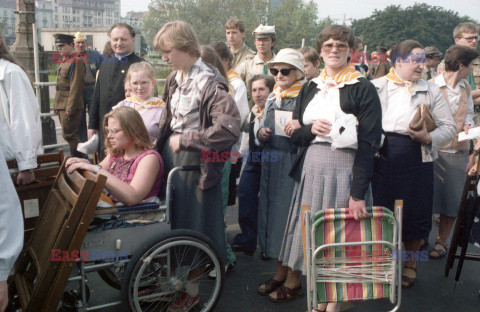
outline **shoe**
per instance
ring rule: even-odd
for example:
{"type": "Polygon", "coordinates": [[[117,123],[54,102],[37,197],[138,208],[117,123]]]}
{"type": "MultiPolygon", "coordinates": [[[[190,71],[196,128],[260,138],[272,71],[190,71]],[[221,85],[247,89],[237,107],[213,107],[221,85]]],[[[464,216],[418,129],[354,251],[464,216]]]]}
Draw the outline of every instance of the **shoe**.
{"type": "Polygon", "coordinates": [[[430,251],[429,256],[430,258],[434,259],[438,259],[442,258],[446,255],[447,251],[447,245],[437,240],[432,250],[430,251]],[[439,247],[439,248],[437,247],[438,245],[439,247]]]}
{"type": "Polygon", "coordinates": [[[237,252],[243,252],[245,255],[249,256],[253,256],[255,250],[251,250],[242,245],[237,244],[233,244],[231,245],[232,251],[237,252]]]}
{"type": "Polygon", "coordinates": [[[416,279],[417,269],[409,266],[404,266],[404,270],[406,269],[413,270],[415,273],[415,277],[413,278],[402,274],[402,288],[404,288],[404,289],[412,287],[414,284],[416,279]]]}
{"type": "Polygon", "coordinates": [[[257,292],[260,295],[265,296],[276,290],[280,287],[282,286],[286,279],[286,278],[280,281],[275,280],[275,279],[272,278],[267,281],[259,285],[257,292]],[[265,285],[265,287],[263,291],[262,289],[261,291],[260,286],[264,285],[265,285]]]}
{"type": "MultiPolygon", "coordinates": [[[[225,267],[225,274],[227,274],[231,272],[235,267],[236,265],[236,261],[232,264],[230,264],[225,267]]],[[[209,272],[208,277],[210,279],[216,279],[216,270],[213,270],[213,269],[209,272]]]]}
{"type": "Polygon", "coordinates": [[[266,253],[262,252],[261,254],[261,258],[263,261],[267,261],[271,260],[271,257],[267,256],[266,253]]]}
{"type": "Polygon", "coordinates": [[[271,301],[277,303],[282,303],[291,301],[300,298],[304,296],[304,293],[301,285],[295,288],[289,288],[284,285],[283,285],[277,289],[275,298],[271,296],[271,294],[266,298],[271,301]]]}
{"type": "Polygon", "coordinates": [[[174,301],[168,308],[167,312],[186,312],[190,311],[193,307],[199,303],[199,297],[198,293],[195,297],[191,297],[188,293],[184,292],[182,292],[174,301]]]}
{"type": "Polygon", "coordinates": [[[424,249],[428,248],[429,244],[429,242],[425,239],[421,239],[421,243],[420,250],[426,250],[424,249]]]}

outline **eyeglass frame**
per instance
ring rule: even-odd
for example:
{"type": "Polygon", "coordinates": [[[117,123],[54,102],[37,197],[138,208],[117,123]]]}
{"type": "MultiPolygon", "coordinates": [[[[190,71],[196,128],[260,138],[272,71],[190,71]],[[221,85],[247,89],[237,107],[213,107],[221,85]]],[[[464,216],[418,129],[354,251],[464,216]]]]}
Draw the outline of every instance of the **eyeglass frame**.
{"type": "Polygon", "coordinates": [[[480,37],[478,34],[477,36],[463,37],[460,38],[463,39],[467,40],[467,42],[474,42],[472,41],[477,40],[477,42],[479,41],[479,37],[480,37]]]}
{"type": "Polygon", "coordinates": [[[325,44],[326,43],[322,44],[321,49],[322,52],[330,53],[333,49],[335,47],[336,47],[338,52],[345,52],[350,47],[346,44],[342,43],[333,44],[335,43],[331,43],[325,44]]]}
{"type": "Polygon", "coordinates": [[[289,76],[292,71],[296,69],[295,67],[291,68],[284,68],[279,70],[279,69],[274,68],[270,68],[270,73],[275,77],[280,73],[284,76],[289,76]]]}

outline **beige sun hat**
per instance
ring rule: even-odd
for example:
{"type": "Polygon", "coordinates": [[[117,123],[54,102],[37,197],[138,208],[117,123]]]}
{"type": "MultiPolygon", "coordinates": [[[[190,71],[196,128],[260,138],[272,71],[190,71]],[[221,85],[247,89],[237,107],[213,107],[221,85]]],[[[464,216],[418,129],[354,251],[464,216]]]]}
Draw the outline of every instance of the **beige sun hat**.
{"type": "Polygon", "coordinates": [[[284,48],[286,49],[281,49],[276,55],[274,59],[268,62],[267,65],[270,69],[274,64],[282,63],[285,63],[293,66],[299,70],[303,75],[304,73],[304,57],[301,53],[294,49],[288,48],[284,48]]]}

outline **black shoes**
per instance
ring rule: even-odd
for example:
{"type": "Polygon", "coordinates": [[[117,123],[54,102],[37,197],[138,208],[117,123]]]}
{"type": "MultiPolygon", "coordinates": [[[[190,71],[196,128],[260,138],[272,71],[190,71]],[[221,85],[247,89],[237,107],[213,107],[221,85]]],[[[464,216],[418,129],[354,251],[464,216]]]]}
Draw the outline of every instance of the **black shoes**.
{"type": "Polygon", "coordinates": [[[232,244],[231,247],[234,252],[242,252],[246,255],[249,256],[253,256],[255,250],[248,249],[244,246],[242,245],[232,244]]]}
{"type": "Polygon", "coordinates": [[[261,254],[261,258],[263,261],[267,261],[271,260],[271,257],[267,256],[263,251],[261,254]]]}

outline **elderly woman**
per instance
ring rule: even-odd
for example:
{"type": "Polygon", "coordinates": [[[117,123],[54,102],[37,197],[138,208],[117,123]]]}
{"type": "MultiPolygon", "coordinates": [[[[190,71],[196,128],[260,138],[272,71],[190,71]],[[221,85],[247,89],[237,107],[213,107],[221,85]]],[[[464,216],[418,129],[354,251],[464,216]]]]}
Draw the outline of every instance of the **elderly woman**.
{"type": "MultiPolygon", "coordinates": [[[[292,141],[302,146],[291,172],[297,183],[280,256],[282,263],[289,268],[289,273],[283,287],[294,288],[300,285],[299,275],[301,270],[305,271],[301,229],[301,205],[308,205],[313,213],[323,209],[349,207],[356,220],[362,218],[367,204],[371,205],[371,193],[369,187],[373,172],[374,154],[379,145],[381,134],[381,111],[380,102],[374,86],[350,63],[354,44],[353,30],[347,26],[333,25],[324,29],[320,34],[317,41],[317,49],[325,64],[325,68],[319,76],[303,87],[298,98],[293,118],[298,120],[298,125],[293,124],[285,130],[291,134],[292,141]],[[347,119],[358,120],[357,134],[349,145],[335,147],[338,134],[332,131],[337,123],[347,119]]],[[[323,303],[318,306],[320,311],[338,311],[340,305],[336,303],[323,303]]],[[[279,289],[270,295],[289,298],[289,291],[279,289]]],[[[279,276],[273,279],[284,278],[279,276]]]]}
{"type": "MultiPolygon", "coordinates": [[[[384,153],[375,162],[375,171],[372,186],[374,205],[384,206],[393,209],[395,199],[402,199],[404,204],[403,231],[403,239],[406,251],[411,252],[418,252],[423,238],[428,237],[431,227],[433,195],[433,162],[437,157],[437,150],[447,144],[456,135],[456,126],[453,120],[450,109],[443,96],[438,86],[420,79],[425,64],[425,53],[422,45],[415,40],[406,40],[393,47],[391,54],[393,67],[387,75],[373,81],[378,91],[382,106],[382,120],[383,128],[386,134],[382,149],[384,153]],[[420,104],[425,104],[433,113],[437,128],[428,134],[425,124],[420,131],[413,131],[409,125],[420,104]]],[[[414,284],[416,277],[416,259],[405,260],[402,281],[402,287],[407,288],[414,284]]]]}
{"type": "Polygon", "coordinates": [[[472,63],[480,54],[474,49],[466,46],[454,45],[447,50],[445,57],[445,72],[430,80],[439,87],[450,108],[457,127],[457,136],[449,143],[438,151],[438,158],[434,163],[434,200],[433,211],[440,214],[440,222],[437,240],[429,254],[430,258],[437,259],[444,257],[447,251],[446,243],[455,222],[463,190],[465,177],[465,171],[468,161],[469,141],[458,142],[458,132],[467,131],[474,126],[473,113],[473,102],[469,84],[466,79],[472,69],[472,63]]]}
{"type": "MultiPolygon", "coordinates": [[[[224,150],[228,152],[238,139],[240,132],[240,116],[233,99],[228,93],[228,83],[215,68],[204,63],[200,57],[200,49],[197,38],[191,26],[183,21],[173,21],[165,24],[154,37],[154,48],[163,52],[162,58],[174,70],[167,78],[163,93],[163,99],[166,104],[166,111],[159,123],[159,134],[156,147],[162,154],[165,164],[166,172],[176,166],[191,165],[200,165],[200,172],[181,172],[174,180],[175,189],[173,193],[172,229],[188,229],[195,230],[206,235],[212,240],[224,263],[225,259],[225,245],[224,224],[220,181],[222,176],[223,162],[217,161],[224,150]],[[212,156],[202,162],[202,154],[212,156]]],[[[204,272],[204,267],[189,271],[189,281],[184,294],[171,303],[170,311],[188,311],[199,302],[199,278],[204,272]]]]}
{"type": "MultiPolygon", "coordinates": [[[[287,268],[282,266],[279,256],[289,210],[290,203],[294,185],[294,181],[287,175],[295,160],[298,148],[284,131],[284,125],[292,119],[292,112],[295,106],[295,102],[301,88],[304,75],[304,56],[299,52],[292,49],[282,49],[268,65],[271,73],[275,78],[276,84],[265,105],[264,115],[259,124],[259,131],[255,130],[258,139],[264,147],[262,155],[260,191],[260,197],[258,211],[258,240],[264,256],[277,259],[276,265],[277,275],[281,277],[273,282],[282,284],[287,272],[287,268]]],[[[272,279],[258,286],[258,294],[267,295],[272,291],[272,279]]],[[[293,297],[301,293],[301,287],[291,296],[293,297]]],[[[276,301],[282,301],[282,298],[270,297],[276,301]]]]}

